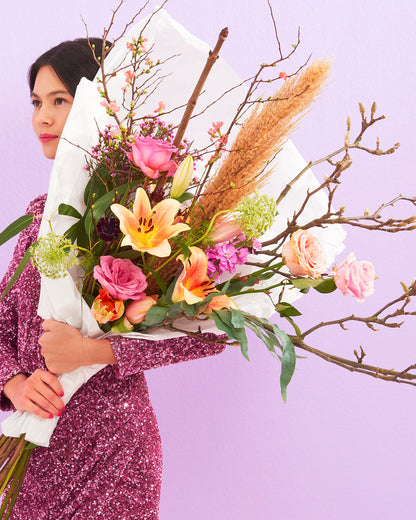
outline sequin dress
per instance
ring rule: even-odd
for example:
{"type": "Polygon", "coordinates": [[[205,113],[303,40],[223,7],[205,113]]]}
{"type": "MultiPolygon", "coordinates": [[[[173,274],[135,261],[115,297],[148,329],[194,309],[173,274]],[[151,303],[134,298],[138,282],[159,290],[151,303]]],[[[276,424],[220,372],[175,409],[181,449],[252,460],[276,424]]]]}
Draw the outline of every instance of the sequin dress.
{"type": "MultiPolygon", "coordinates": [[[[143,370],[220,353],[224,349],[222,345],[189,338],[177,338],[158,342],[131,340],[118,336],[109,338],[118,364],[106,367],[90,379],[72,398],[67,405],[52,437],[49,448],[38,447],[33,452],[26,477],[12,515],[12,520],[91,520],[95,519],[116,520],[156,520],[158,516],[162,466],[161,443],[155,415],[151,405],[143,370]]],[[[12,405],[3,392],[3,386],[10,378],[20,372],[29,375],[39,368],[46,368],[40,352],[38,340],[42,332],[42,319],[36,314],[40,287],[39,275],[33,265],[28,265],[1,305],[0,314],[0,406],[2,410],[12,410],[12,405]]],[[[40,221],[39,217],[21,234],[11,263],[0,288],[3,290],[27,248],[37,237],[40,221]]],[[[34,200],[28,207],[28,213],[41,215],[44,207],[45,195],[34,200]]]]}

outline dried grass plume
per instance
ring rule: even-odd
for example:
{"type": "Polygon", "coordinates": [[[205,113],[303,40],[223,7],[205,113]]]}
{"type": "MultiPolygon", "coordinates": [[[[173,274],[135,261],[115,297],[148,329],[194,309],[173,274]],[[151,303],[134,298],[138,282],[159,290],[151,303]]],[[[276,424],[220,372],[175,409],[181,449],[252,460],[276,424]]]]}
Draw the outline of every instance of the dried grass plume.
{"type": "Polygon", "coordinates": [[[219,211],[233,209],[242,197],[246,196],[263,186],[271,174],[271,170],[267,168],[267,163],[280,149],[300,123],[301,118],[310,108],[312,103],[318,98],[324,87],[330,73],[331,59],[318,59],[300,73],[286,80],[281,88],[274,94],[270,100],[257,104],[242,126],[230,151],[224,159],[214,177],[210,179],[204,192],[199,201],[205,212],[205,218],[210,219],[219,211]]]}

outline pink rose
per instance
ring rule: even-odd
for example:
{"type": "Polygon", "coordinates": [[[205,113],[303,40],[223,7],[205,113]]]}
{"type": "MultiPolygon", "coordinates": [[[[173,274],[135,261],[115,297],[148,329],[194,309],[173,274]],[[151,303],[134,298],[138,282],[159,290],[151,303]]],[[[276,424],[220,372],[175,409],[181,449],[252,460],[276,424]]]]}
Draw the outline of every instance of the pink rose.
{"type": "Polygon", "coordinates": [[[326,262],[318,239],[306,230],[296,230],[291,236],[290,242],[287,242],[282,249],[282,257],[291,274],[295,276],[309,276],[313,278],[317,278],[324,272],[326,262]]]}
{"type": "Polygon", "coordinates": [[[168,171],[168,176],[174,175],[177,167],[174,161],[170,160],[172,153],[177,151],[177,148],[173,147],[170,142],[155,139],[148,137],[142,137],[136,134],[134,144],[131,144],[131,152],[126,152],[127,156],[134,164],[140,168],[145,175],[152,179],[158,179],[160,171],[168,171]]]}
{"type": "Polygon", "coordinates": [[[145,296],[144,292],[147,287],[146,278],[141,269],[128,259],[115,258],[111,256],[104,256],[100,258],[100,266],[94,266],[94,277],[113,298],[123,300],[130,299],[135,300],[143,298],[145,296]]]}
{"type": "Polygon", "coordinates": [[[117,300],[112,298],[106,290],[100,289],[99,292],[99,296],[96,297],[93,303],[91,308],[93,312],[94,319],[99,323],[104,324],[119,319],[123,315],[124,311],[124,304],[122,300],[117,300]]]}
{"type": "Polygon", "coordinates": [[[140,300],[134,301],[130,303],[126,310],[126,317],[130,323],[134,324],[138,324],[144,321],[147,313],[152,306],[156,304],[158,298],[156,294],[151,296],[147,296],[140,300]]]}
{"type": "Polygon", "coordinates": [[[373,265],[370,261],[357,261],[355,255],[351,252],[346,259],[338,266],[334,266],[334,280],[337,287],[341,290],[344,295],[349,294],[353,296],[357,302],[362,303],[364,302],[364,297],[373,294],[374,290],[374,281],[376,277],[373,265]]]}

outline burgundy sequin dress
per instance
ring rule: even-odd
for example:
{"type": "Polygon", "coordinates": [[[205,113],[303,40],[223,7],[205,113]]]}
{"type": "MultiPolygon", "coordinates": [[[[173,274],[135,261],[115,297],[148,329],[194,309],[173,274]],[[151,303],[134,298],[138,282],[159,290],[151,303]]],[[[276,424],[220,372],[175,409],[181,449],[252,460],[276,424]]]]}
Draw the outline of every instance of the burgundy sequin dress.
{"type": "MultiPolygon", "coordinates": [[[[223,346],[189,338],[179,338],[161,341],[141,341],[115,336],[110,339],[118,365],[108,366],[91,378],[69,401],[51,439],[49,448],[38,447],[33,452],[26,477],[12,515],[12,520],[127,520],[131,519],[154,520],[158,518],[162,462],[160,437],[154,412],[150,403],[144,370],[182,361],[190,360],[219,353],[223,350],[223,346]]],[[[33,265],[28,265],[1,305],[0,314],[0,373],[1,409],[10,411],[13,407],[2,391],[5,383],[19,372],[29,375],[39,368],[46,368],[38,345],[42,319],[36,315],[41,280],[33,265]]],[[[39,218],[21,234],[11,263],[0,288],[3,290],[28,246],[37,238],[40,222],[39,218]]],[[[42,215],[45,200],[44,196],[36,199],[29,206],[28,213],[42,215]]]]}

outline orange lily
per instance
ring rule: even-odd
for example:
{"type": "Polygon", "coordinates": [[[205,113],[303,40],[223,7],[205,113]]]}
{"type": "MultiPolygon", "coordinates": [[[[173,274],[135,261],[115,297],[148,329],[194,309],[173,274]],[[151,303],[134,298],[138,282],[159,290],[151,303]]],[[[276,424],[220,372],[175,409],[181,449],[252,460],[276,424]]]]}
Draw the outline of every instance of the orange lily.
{"type": "Polygon", "coordinates": [[[159,257],[166,257],[170,255],[171,249],[168,239],[190,229],[189,226],[183,223],[172,224],[180,207],[180,203],[172,199],[166,199],[161,201],[152,208],[148,196],[143,188],[138,188],[137,190],[132,212],[120,204],[112,204],[111,209],[120,221],[120,229],[125,236],[120,244],[123,246],[130,246],[134,249],[139,251],[146,252],[159,257]]]}
{"type": "Polygon", "coordinates": [[[184,266],[184,269],[176,282],[172,297],[172,302],[184,301],[191,305],[203,301],[209,293],[216,292],[214,285],[207,275],[207,258],[204,252],[198,248],[193,246],[189,248],[191,252],[190,256],[185,260],[183,255],[178,255],[178,260],[181,260],[184,266]]]}

